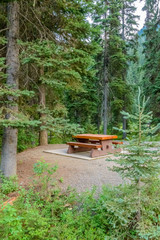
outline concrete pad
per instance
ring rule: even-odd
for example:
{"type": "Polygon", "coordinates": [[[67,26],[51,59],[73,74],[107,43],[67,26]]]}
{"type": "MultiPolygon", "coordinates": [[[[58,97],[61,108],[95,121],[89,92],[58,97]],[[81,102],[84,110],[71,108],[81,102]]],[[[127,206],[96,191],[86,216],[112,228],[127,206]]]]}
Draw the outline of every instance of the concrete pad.
{"type": "Polygon", "coordinates": [[[53,154],[64,156],[69,157],[76,158],[89,161],[99,159],[105,158],[112,155],[113,154],[109,154],[102,156],[91,158],[90,155],[90,151],[77,153],[68,154],[67,151],[68,149],[66,148],[64,149],[49,150],[45,150],[42,152],[53,154]]]}

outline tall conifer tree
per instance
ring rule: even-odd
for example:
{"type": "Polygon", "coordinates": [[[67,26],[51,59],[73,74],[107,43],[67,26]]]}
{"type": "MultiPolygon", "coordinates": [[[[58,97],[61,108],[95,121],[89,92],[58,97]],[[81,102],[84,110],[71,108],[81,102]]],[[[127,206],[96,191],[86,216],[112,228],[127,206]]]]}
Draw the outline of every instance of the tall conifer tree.
{"type": "Polygon", "coordinates": [[[126,76],[128,56],[128,47],[135,40],[134,36],[136,32],[136,24],[135,7],[133,6],[135,1],[120,0],[118,1],[110,0],[106,1],[97,2],[97,9],[96,13],[94,17],[94,25],[101,27],[102,37],[101,41],[101,45],[103,48],[103,52],[101,56],[101,67],[97,65],[99,69],[100,85],[103,89],[103,102],[102,107],[103,111],[103,131],[105,135],[107,132],[107,125],[111,127],[121,120],[120,111],[123,109],[125,104],[126,108],[130,105],[130,100],[129,89],[126,82],[126,76]]]}
{"type": "MultiPolygon", "coordinates": [[[[7,8],[8,29],[7,34],[7,51],[6,58],[7,72],[6,70],[7,75],[7,79],[6,83],[10,89],[14,89],[12,90],[18,89],[19,83],[19,47],[17,43],[17,41],[19,37],[19,4],[16,0],[12,2],[8,3],[7,8]]],[[[13,126],[7,126],[9,127],[5,127],[3,135],[2,151],[1,162],[1,169],[5,176],[9,176],[16,175],[17,165],[16,157],[17,149],[17,133],[18,135],[17,129],[12,127],[13,126]]],[[[13,113],[18,112],[17,98],[14,96],[9,96],[9,94],[7,98],[8,100],[8,109],[6,115],[6,119],[10,120],[14,119],[13,113]]]]}
{"type": "MultiPolygon", "coordinates": [[[[138,16],[137,17],[135,13],[136,9],[135,5],[135,0],[122,0],[122,8],[121,12],[122,22],[122,40],[123,40],[125,45],[123,51],[123,52],[126,56],[128,58],[127,61],[129,60],[128,49],[130,48],[135,49],[136,45],[136,36],[138,29],[137,31],[137,26],[138,24],[136,20],[137,20],[138,16]]],[[[124,94],[124,104],[123,109],[125,112],[129,105],[131,97],[128,90],[124,94]]],[[[123,130],[124,130],[123,134],[123,138],[126,138],[126,133],[127,121],[123,116],[123,130]]],[[[126,64],[126,69],[124,69],[124,71],[122,75],[123,80],[127,86],[126,76],[127,78],[127,70],[128,66],[126,64]]],[[[127,89],[129,90],[129,85],[127,89]]]]}
{"type": "Polygon", "coordinates": [[[144,11],[146,11],[146,15],[145,28],[144,34],[146,38],[146,40],[144,44],[145,58],[145,63],[144,68],[145,72],[144,81],[145,90],[146,94],[151,96],[150,103],[151,101],[151,109],[153,112],[155,119],[156,122],[159,122],[160,116],[160,74],[159,70],[160,58],[160,29],[159,27],[160,23],[159,19],[160,17],[159,4],[159,0],[146,0],[145,2],[144,11]]]}

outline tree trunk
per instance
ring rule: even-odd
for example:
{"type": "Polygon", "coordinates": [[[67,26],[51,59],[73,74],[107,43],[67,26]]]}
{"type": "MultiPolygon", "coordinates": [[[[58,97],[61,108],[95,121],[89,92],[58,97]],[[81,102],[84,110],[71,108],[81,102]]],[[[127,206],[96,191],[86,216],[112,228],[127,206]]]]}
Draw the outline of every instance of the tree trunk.
{"type": "Polygon", "coordinates": [[[140,177],[137,184],[138,199],[138,205],[137,203],[138,206],[137,217],[137,221],[139,224],[141,217],[141,183],[140,179],[141,181],[140,177]]]}
{"type": "MultiPolygon", "coordinates": [[[[19,47],[17,43],[17,39],[19,38],[19,5],[15,0],[14,2],[8,3],[7,8],[8,26],[7,39],[8,43],[7,48],[6,62],[7,66],[7,80],[6,84],[12,89],[18,89],[19,61],[19,47]]],[[[8,127],[4,129],[2,143],[1,167],[3,174],[7,177],[16,175],[17,165],[16,157],[17,149],[17,136],[18,130],[12,127],[8,127]]],[[[7,107],[11,110],[10,113],[6,114],[6,118],[12,120],[13,116],[12,112],[17,114],[18,110],[18,106],[16,103],[16,98],[12,96],[8,96],[8,102],[9,102],[7,107]]]]}
{"type": "MultiPolygon", "coordinates": [[[[104,134],[107,134],[107,128],[108,120],[107,122],[108,118],[107,114],[108,112],[108,85],[106,81],[104,79],[104,121],[103,119],[104,127],[104,134]]],[[[104,71],[104,75],[105,73],[107,71],[104,71]]]]}
{"type": "MultiPolygon", "coordinates": [[[[104,83],[104,108],[103,115],[104,113],[103,124],[103,133],[106,134],[107,134],[108,117],[108,81],[107,64],[107,60],[108,62],[107,55],[107,32],[105,27],[104,38],[104,77],[103,75],[104,83]]],[[[106,21],[107,15],[107,13],[106,12],[104,17],[106,21]]],[[[107,4],[107,2],[104,3],[107,4]]]]}
{"type": "MultiPolygon", "coordinates": [[[[45,99],[46,94],[45,85],[43,84],[41,84],[39,88],[40,94],[40,105],[42,109],[42,111],[45,110],[46,104],[46,97],[45,99]]],[[[49,144],[48,143],[48,135],[47,130],[41,130],[40,128],[39,139],[39,144],[40,146],[45,145],[49,144]]],[[[42,112],[41,114],[40,112],[40,117],[42,122],[41,125],[41,127],[45,126],[45,122],[46,114],[42,112]]],[[[41,73],[42,75],[42,71],[41,69],[41,73]]]]}
{"type": "MultiPolygon", "coordinates": [[[[122,38],[124,42],[125,40],[125,8],[124,3],[123,1],[122,12],[122,38]]],[[[126,131],[127,124],[127,120],[123,117],[122,121],[123,123],[123,139],[126,139],[127,136],[126,131]]],[[[125,81],[125,77],[126,73],[123,73],[122,75],[123,81],[125,81]]],[[[123,109],[125,112],[125,95],[124,98],[124,105],[123,109]]]]}
{"type": "Polygon", "coordinates": [[[123,1],[122,12],[122,38],[125,42],[125,8],[124,3],[123,1]]]}
{"type": "Polygon", "coordinates": [[[127,121],[123,116],[123,139],[126,139],[127,135],[126,131],[127,121]]]}
{"type": "Polygon", "coordinates": [[[149,26],[149,23],[151,19],[150,14],[150,7],[148,6],[150,6],[149,2],[146,1],[145,6],[146,4],[146,15],[145,24],[148,30],[149,26]]]}

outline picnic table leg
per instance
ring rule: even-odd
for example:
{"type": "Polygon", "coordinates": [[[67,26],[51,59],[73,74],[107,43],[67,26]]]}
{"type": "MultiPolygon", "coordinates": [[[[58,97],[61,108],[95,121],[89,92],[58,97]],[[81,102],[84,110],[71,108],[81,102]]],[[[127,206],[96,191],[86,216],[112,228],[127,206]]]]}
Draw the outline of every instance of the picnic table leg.
{"type": "Polygon", "coordinates": [[[74,151],[74,147],[70,145],[69,146],[67,152],[69,154],[73,153],[74,151]]]}
{"type": "MultiPolygon", "coordinates": [[[[101,152],[103,151],[96,149],[92,149],[90,153],[90,157],[92,158],[96,157],[101,156],[101,152]]],[[[103,155],[105,155],[104,153],[103,155]]]]}
{"type": "Polygon", "coordinates": [[[93,157],[91,158],[95,157],[107,155],[108,153],[112,153],[121,152],[121,149],[119,148],[114,148],[113,144],[112,143],[113,140],[104,140],[100,141],[100,143],[102,146],[101,150],[96,149],[92,149],[90,155],[90,157],[93,157]]]}
{"type": "Polygon", "coordinates": [[[107,154],[108,153],[110,152],[108,150],[112,149],[111,148],[110,144],[110,140],[104,141],[103,139],[102,141],[100,141],[101,146],[102,144],[102,148],[100,149],[93,149],[91,150],[90,157],[93,157],[91,158],[96,157],[103,156],[107,154]]]}
{"type": "Polygon", "coordinates": [[[112,145],[113,140],[106,140],[101,142],[102,146],[102,148],[105,152],[106,150],[106,153],[116,153],[121,152],[121,148],[117,147],[117,144],[116,147],[113,143],[112,145]]]}
{"type": "Polygon", "coordinates": [[[102,150],[103,151],[107,154],[108,153],[114,153],[113,145],[112,144],[112,140],[103,140],[102,142],[101,140],[102,150]]]}
{"type": "Polygon", "coordinates": [[[91,158],[96,157],[103,156],[109,153],[112,153],[113,150],[112,149],[111,142],[113,141],[108,140],[106,141],[100,141],[100,143],[102,146],[102,148],[100,149],[92,149],[90,155],[90,157],[93,157],[91,158]]]}

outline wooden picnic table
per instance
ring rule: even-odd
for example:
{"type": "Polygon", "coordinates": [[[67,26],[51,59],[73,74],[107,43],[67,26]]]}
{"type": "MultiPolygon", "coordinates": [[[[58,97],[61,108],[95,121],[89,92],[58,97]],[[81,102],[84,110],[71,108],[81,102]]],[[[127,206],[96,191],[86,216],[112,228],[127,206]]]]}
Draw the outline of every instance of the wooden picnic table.
{"type": "Polygon", "coordinates": [[[93,134],[79,134],[77,135],[72,137],[76,139],[76,142],[68,142],[67,144],[69,145],[67,153],[84,152],[90,150],[91,150],[90,155],[90,157],[94,157],[103,156],[109,153],[113,153],[120,152],[121,150],[121,149],[117,147],[116,148],[117,144],[122,144],[122,142],[118,142],[114,140],[118,138],[119,137],[115,135],[111,135],[93,134]]]}

